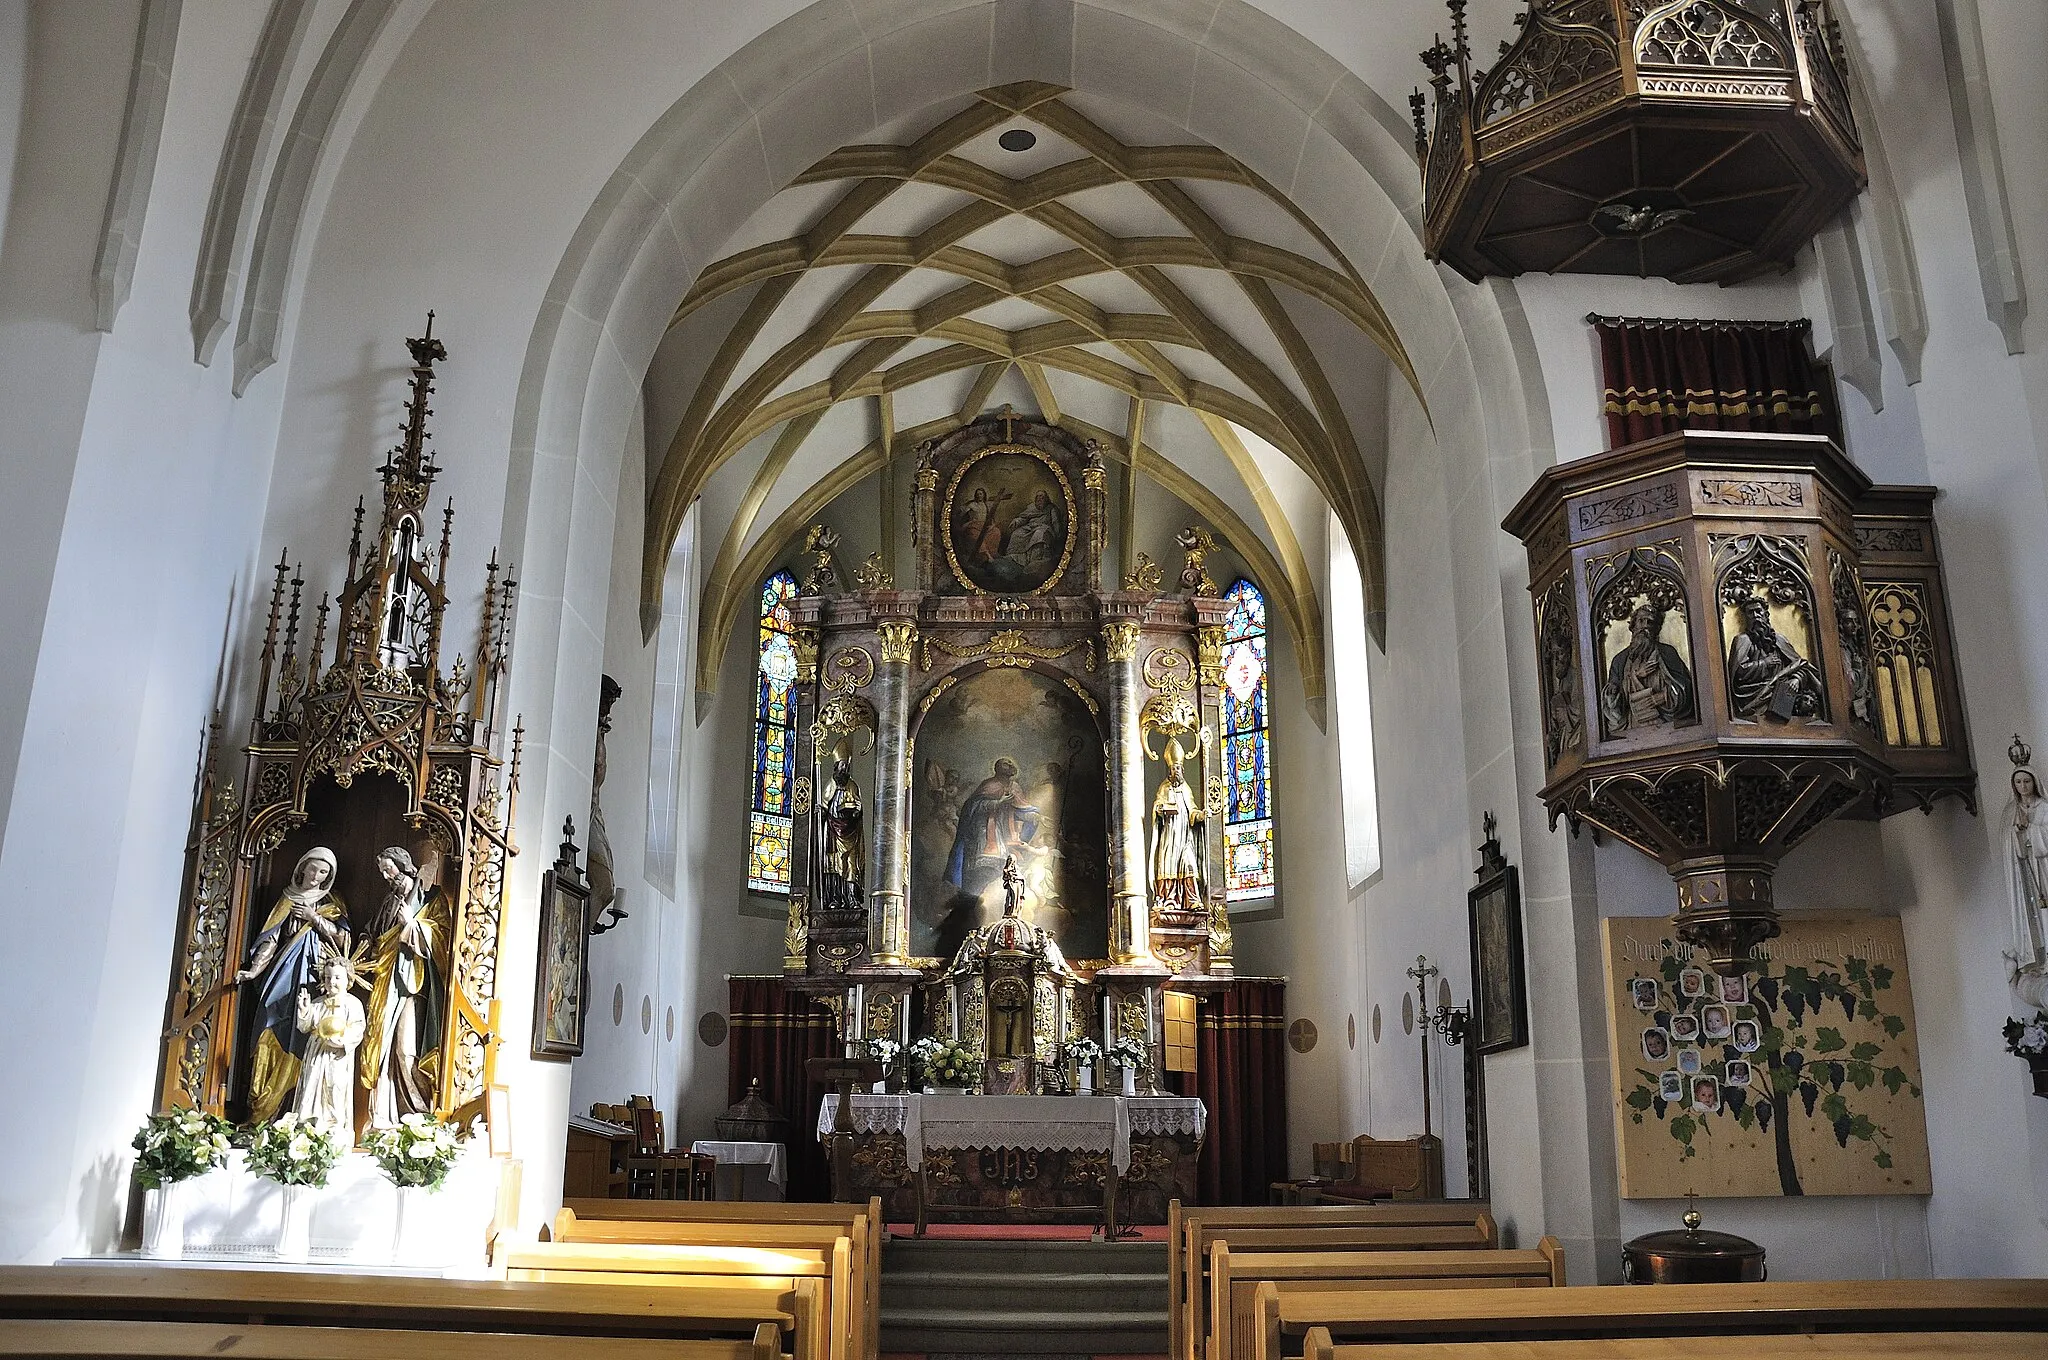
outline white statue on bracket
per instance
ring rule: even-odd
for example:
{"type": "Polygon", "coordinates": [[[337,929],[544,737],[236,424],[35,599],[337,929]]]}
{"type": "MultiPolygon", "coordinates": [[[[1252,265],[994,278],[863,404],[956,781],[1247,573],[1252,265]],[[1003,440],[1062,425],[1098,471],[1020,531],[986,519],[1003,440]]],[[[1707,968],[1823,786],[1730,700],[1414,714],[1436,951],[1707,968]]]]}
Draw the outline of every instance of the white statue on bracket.
{"type": "Polygon", "coordinates": [[[2008,966],[2008,980],[2015,998],[2024,1006],[2037,1010],[2048,1010],[2048,938],[2044,938],[2044,912],[2048,912],[2048,800],[2035,773],[2026,765],[2032,752],[2016,735],[2008,754],[2015,767],[2011,779],[2012,796],[2007,805],[2005,820],[2013,911],[2013,947],[2004,953],[2008,966]]]}

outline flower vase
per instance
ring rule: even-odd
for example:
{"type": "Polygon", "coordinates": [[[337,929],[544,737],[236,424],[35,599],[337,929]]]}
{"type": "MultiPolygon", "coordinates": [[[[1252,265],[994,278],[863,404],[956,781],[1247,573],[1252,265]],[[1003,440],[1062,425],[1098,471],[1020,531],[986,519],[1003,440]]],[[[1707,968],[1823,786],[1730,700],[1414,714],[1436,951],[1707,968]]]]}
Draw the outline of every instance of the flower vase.
{"type": "Polygon", "coordinates": [[[1122,1086],[1122,1095],[1126,1097],[1133,1097],[1137,1094],[1136,1089],[1136,1069],[1132,1067],[1120,1067],[1122,1086]]]}
{"type": "Polygon", "coordinates": [[[871,1090],[873,1094],[886,1094],[888,1089],[888,1083],[886,1079],[874,1081],[871,1086],[871,1090]]]}
{"type": "Polygon", "coordinates": [[[2025,1055],[2031,1074],[2034,1095],[2048,1099],[2048,1053],[2025,1055]]]}
{"type": "Polygon", "coordinates": [[[1096,1078],[1095,1065],[1091,1063],[1079,1063],[1077,1067],[1077,1088],[1080,1094],[1091,1095],[1095,1094],[1095,1082],[1096,1078]]]}
{"type": "Polygon", "coordinates": [[[144,1258],[170,1260],[183,1258],[187,1194],[184,1182],[170,1182],[145,1191],[140,1253],[144,1258]]]}
{"type": "Polygon", "coordinates": [[[275,1250],[276,1259],[283,1262],[306,1263],[310,1258],[310,1228],[313,1193],[311,1187],[296,1185],[282,1185],[280,1189],[280,1225],[275,1250]]]}
{"type": "Polygon", "coordinates": [[[434,1263],[430,1260],[434,1245],[432,1216],[427,1197],[432,1193],[424,1186],[402,1186],[395,1189],[397,1202],[391,1251],[391,1263],[396,1266],[420,1266],[434,1263]]]}

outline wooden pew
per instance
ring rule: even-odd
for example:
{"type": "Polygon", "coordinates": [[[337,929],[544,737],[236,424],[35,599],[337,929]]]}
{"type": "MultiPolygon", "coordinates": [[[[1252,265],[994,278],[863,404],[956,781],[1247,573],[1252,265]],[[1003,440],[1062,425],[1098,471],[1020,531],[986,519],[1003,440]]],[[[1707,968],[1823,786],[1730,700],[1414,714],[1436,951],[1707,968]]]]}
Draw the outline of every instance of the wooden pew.
{"type": "Polygon", "coordinates": [[[828,1248],[551,1242],[501,1245],[493,1261],[509,1281],[608,1286],[661,1286],[664,1291],[713,1288],[754,1291],[764,1298],[794,1298],[794,1360],[851,1360],[859,1347],[855,1334],[849,1240],[838,1236],[828,1248]]]}
{"type": "Polygon", "coordinates": [[[1167,1288],[1167,1353],[1179,1360],[1194,1360],[1202,1338],[1202,1268],[1205,1229],[1324,1229],[1328,1227],[1443,1227],[1447,1225],[1483,1225],[1483,1248],[1499,1244],[1499,1234],[1482,1200],[1404,1200],[1382,1204],[1318,1204],[1314,1206],[1269,1206],[1242,1204],[1209,1207],[1170,1200],[1165,1221],[1167,1288]]]}
{"type": "Polygon", "coordinates": [[[599,1222],[769,1226],[778,1225],[831,1226],[845,1232],[865,1256],[859,1272],[866,1294],[864,1313],[867,1324],[866,1360],[875,1360],[879,1353],[879,1315],[882,1242],[887,1232],[878,1195],[861,1204],[842,1204],[750,1202],[740,1203],[569,1199],[563,1208],[585,1227],[599,1222]]]}
{"type": "MultiPolygon", "coordinates": [[[[1283,1295],[1272,1282],[1261,1282],[1255,1294],[1255,1345],[1249,1360],[1278,1360],[1292,1339],[1317,1329],[1339,1341],[1381,1344],[1455,1341],[1469,1350],[1480,1343],[1659,1337],[1757,1336],[1801,1330],[1828,1332],[1943,1333],[1964,1330],[2048,1332],[2048,1280],[1888,1280],[1884,1281],[1804,1282],[1394,1292],[1360,1289],[1307,1290],[1283,1295]]],[[[1938,1348],[1914,1353],[1939,1357],[1938,1348]]]]}
{"type": "Polygon", "coordinates": [[[1262,1282],[1270,1282],[1280,1295],[1319,1289],[1369,1289],[1388,1290],[1562,1287],[1565,1283],[1565,1260],[1560,1244],[1547,1235],[1532,1250],[1442,1250],[1278,1252],[1234,1250],[1235,1236],[1216,1241],[1210,1254],[1209,1360],[1238,1360],[1252,1353],[1256,1320],[1255,1295],[1262,1282]]]}
{"type": "MultiPolygon", "coordinates": [[[[0,1357],[73,1357],[84,1360],[214,1360],[226,1354],[258,1360],[575,1360],[594,1346],[591,1337],[488,1332],[201,1322],[122,1321],[66,1318],[25,1320],[0,1319],[0,1357]]],[[[608,1337],[601,1343],[606,1360],[782,1360],[778,1326],[764,1321],[749,1340],[688,1340],[608,1337]]]]}
{"type": "Polygon", "coordinates": [[[1303,1360],[2037,1360],[2043,1353],[2043,1336],[2027,1332],[1954,1332],[1691,1336],[1687,1337],[1365,1345],[1333,1345],[1325,1328],[1309,1331],[1303,1360]]]}
{"type": "MultiPolygon", "coordinates": [[[[0,1267],[0,1319],[10,1323],[135,1323],[146,1329],[162,1324],[187,1324],[239,1333],[258,1326],[304,1334],[310,1347],[316,1331],[383,1331],[529,1337],[588,1351],[592,1338],[661,1342],[736,1341],[752,1347],[767,1324],[778,1338],[793,1334],[799,1309],[793,1290],[776,1293],[725,1288],[653,1289],[620,1285],[574,1285],[353,1274],[110,1265],[70,1267],[0,1267]]],[[[174,1355],[185,1333],[155,1333],[155,1345],[174,1355]]],[[[63,1349],[39,1352],[30,1333],[17,1333],[20,1353],[72,1353],[63,1349]]],[[[380,1360],[387,1351],[357,1350],[358,1360],[380,1360]]],[[[420,1354],[454,1354],[437,1342],[420,1350],[420,1354]]],[[[92,1346],[71,1330],[74,1346],[92,1346]]]]}
{"type": "Polygon", "coordinates": [[[849,1227],[837,1223],[813,1224],[791,1222],[753,1223],[638,1218],[630,1219],[580,1218],[572,1208],[560,1210],[549,1232],[554,1242],[715,1247],[806,1248],[829,1250],[836,1241],[848,1241],[851,1280],[848,1296],[849,1326],[861,1357],[872,1360],[879,1345],[879,1275],[870,1265],[873,1258],[867,1247],[872,1232],[864,1214],[854,1216],[849,1227]]]}

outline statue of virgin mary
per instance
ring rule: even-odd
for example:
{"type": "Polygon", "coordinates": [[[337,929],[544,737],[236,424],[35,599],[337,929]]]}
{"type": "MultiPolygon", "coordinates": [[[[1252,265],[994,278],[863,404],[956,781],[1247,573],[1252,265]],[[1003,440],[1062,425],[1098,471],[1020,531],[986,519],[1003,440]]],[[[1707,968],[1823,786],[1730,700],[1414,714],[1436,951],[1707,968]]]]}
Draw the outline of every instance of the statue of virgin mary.
{"type": "Polygon", "coordinates": [[[332,889],[338,861],[327,847],[313,847],[298,858],[288,884],[264,922],[245,967],[234,975],[234,984],[257,984],[256,1035],[250,1086],[251,1117],[259,1123],[273,1120],[298,1081],[308,1039],[295,1025],[298,990],[318,987],[323,957],[347,957],[351,943],[347,912],[340,894],[332,889]]]}
{"type": "Polygon", "coordinates": [[[2013,947],[2004,954],[2009,964],[2009,980],[2015,999],[2036,1010],[2048,1010],[2048,940],[2044,940],[2043,912],[2048,912],[2048,803],[2032,770],[2020,764],[2011,775],[2012,797],[2007,804],[2006,819],[2013,908],[2013,947]]]}

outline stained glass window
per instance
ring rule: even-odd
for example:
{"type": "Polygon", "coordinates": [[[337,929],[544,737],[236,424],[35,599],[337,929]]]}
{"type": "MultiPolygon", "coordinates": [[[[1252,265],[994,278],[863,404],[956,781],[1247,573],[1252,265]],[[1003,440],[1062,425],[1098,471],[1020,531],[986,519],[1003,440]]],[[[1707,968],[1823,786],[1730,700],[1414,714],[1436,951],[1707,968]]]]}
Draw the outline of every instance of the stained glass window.
{"type": "Polygon", "coordinates": [[[793,684],[797,670],[792,608],[799,589],[793,576],[779,571],[763,584],[759,628],[759,654],[749,842],[748,889],[786,895],[790,889],[790,864],[793,829],[791,798],[794,775],[793,684]]]}
{"type": "Polygon", "coordinates": [[[1271,790],[1271,765],[1268,702],[1266,601],[1256,585],[1241,577],[1224,594],[1230,608],[1224,624],[1222,722],[1222,751],[1226,784],[1225,835],[1226,899],[1231,902],[1273,896],[1276,881],[1271,790]]]}

